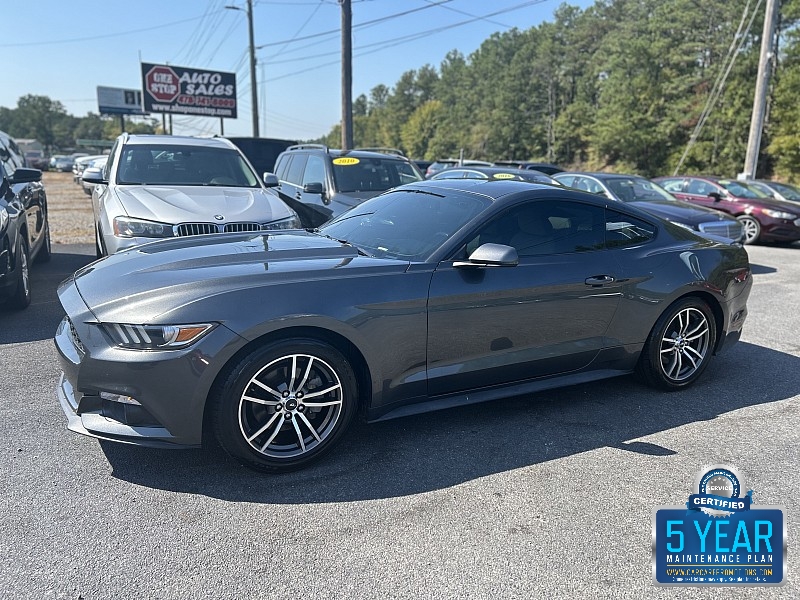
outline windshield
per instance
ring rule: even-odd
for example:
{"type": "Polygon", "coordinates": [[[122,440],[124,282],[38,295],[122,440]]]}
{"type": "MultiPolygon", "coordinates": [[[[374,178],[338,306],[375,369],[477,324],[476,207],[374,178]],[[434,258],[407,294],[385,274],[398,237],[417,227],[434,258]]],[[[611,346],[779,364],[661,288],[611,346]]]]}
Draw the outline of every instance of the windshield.
{"type": "Polygon", "coordinates": [[[333,167],[333,174],[337,191],[345,193],[352,192],[386,191],[397,186],[422,180],[421,176],[408,161],[380,157],[368,158],[343,156],[332,159],[333,167]]]}
{"type": "Polygon", "coordinates": [[[443,197],[435,193],[398,189],[369,200],[346,212],[333,221],[320,228],[320,232],[335,239],[348,242],[371,255],[413,261],[424,261],[458,231],[491,204],[490,200],[481,196],[463,195],[443,197]]]}
{"type": "Polygon", "coordinates": [[[632,178],[618,178],[606,180],[606,184],[618,199],[627,202],[659,200],[676,201],[676,198],[658,185],[644,178],[632,178]]]}
{"type": "Polygon", "coordinates": [[[239,187],[259,187],[258,178],[235,149],[180,145],[147,144],[126,146],[121,154],[116,183],[123,185],[214,186],[239,187]]]}
{"type": "Polygon", "coordinates": [[[732,195],[736,197],[752,199],[766,198],[770,195],[759,191],[741,182],[730,180],[720,180],[716,182],[728,191],[732,195]]]}
{"type": "Polygon", "coordinates": [[[768,186],[778,191],[781,195],[787,199],[794,201],[800,200],[800,190],[794,187],[787,184],[783,184],[775,182],[770,182],[768,186]]]}

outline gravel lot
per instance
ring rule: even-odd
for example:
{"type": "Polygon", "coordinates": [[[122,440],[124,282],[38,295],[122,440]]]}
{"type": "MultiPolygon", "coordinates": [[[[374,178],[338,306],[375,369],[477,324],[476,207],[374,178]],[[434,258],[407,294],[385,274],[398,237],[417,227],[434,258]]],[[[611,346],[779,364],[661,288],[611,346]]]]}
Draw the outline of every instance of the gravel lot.
{"type": "Polygon", "coordinates": [[[56,244],[93,244],[94,240],[91,198],[84,193],[82,186],[74,183],[72,173],[52,172],[43,172],[43,180],[47,194],[49,209],[49,219],[51,230],[51,243],[56,244]]]}

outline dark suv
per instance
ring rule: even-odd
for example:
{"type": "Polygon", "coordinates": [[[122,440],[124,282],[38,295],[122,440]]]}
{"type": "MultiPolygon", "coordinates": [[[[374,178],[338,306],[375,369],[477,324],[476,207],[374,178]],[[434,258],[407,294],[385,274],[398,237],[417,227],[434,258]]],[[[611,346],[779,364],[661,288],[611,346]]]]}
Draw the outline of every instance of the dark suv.
{"type": "Polygon", "coordinates": [[[385,191],[403,184],[420,181],[424,178],[418,167],[398,150],[379,148],[347,150],[336,150],[320,144],[303,144],[290,147],[277,158],[275,171],[278,181],[277,190],[281,198],[297,212],[305,228],[315,228],[348,209],[385,191]]]}
{"type": "Polygon", "coordinates": [[[744,228],[744,243],[767,242],[791,243],[800,240],[800,210],[797,204],[780,201],[770,197],[740,181],[710,176],[668,176],[653,179],[677,198],[731,214],[741,222],[744,228]]]}

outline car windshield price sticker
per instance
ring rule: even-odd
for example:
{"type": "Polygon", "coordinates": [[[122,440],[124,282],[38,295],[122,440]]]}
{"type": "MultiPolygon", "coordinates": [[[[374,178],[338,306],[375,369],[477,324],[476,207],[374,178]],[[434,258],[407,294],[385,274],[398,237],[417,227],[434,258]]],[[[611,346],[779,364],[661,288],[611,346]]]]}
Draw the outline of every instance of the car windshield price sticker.
{"type": "Polygon", "coordinates": [[[346,166],[358,164],[360,162],[358,158],[350,157],[340,157],[332,160],[333,165],[344,165],[346,166]]]}
{"type": "Polygon", "coordinates": [[[756,506],[752,504],[752,489],[744,494],[742,480],[735,468],[727,465],[715,465],[701,469],[686,506],[662,506],[654,509],[652,522],[653,532],[652,563],[654,583],[658,585],[685,586],[778,586],[786,583],[786,562],[787,532],[784,508],[775,506],[756,506]]]}

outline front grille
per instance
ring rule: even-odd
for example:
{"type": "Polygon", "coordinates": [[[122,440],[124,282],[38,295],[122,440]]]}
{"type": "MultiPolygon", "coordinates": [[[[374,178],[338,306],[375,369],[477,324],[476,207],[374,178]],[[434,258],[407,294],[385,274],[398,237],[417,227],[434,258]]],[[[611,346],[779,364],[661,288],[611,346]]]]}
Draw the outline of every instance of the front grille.
{"type": "Polygon", "coordinates": [[[710,222],[702,223],[698,226],[701,232],[724,237],[730,239],[737,240],[741,238],[743,229],[741,224],[737,222],[721,221],[717,221],[715,222],[710,222]]]}
{"type": "Polygon", "coordinates": [[[175,231],[177,236],[186,236],[201,235],[217,233],[231,233],[260,231],[262,226],[258,223],[248,222],[238,222],[234,223],[229,223],[224,225],[211,223],[183,223],[175,226],[175,231]]]}
{"type": "Polygon", "coordinates": [[[212,223],[183,223],[176,226],[176,236],[188,236],[210,234],[219,232],[219,226],[212,223]]]}
{"type": "Polygon", "coordinates": [[[85,349],[71,320],[67,316],[67,321],[69,328],[69,334],[72,341],[76,348],[83,354],[85,354],[85,349]]]}
{"type": "Polygon", "coordinates": [[[258,223],[242,222],[240,223],[230,223],[225,225],[224,230],[226,232],[247,232],[260,231],[262,226],[258,223]]]}

